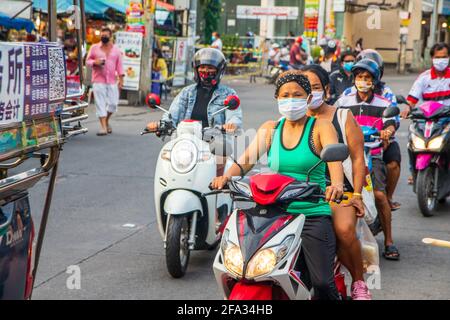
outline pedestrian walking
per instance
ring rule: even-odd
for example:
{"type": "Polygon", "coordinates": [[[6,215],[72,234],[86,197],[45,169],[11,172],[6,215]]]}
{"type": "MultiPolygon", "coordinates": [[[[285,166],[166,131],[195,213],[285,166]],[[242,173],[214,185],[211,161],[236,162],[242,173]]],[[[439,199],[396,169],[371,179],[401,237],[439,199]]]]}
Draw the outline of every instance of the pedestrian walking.
{"type": "Polygon", "coordinates": [[[92,46],[87,57],[87,65],[92,67],[92,76],[93,90],[95,98],[96,112],[101,127],[97,135],[101,137],[113,132],[109,122],[110,118],[117,110],[119,99],[119,92],[123,85],[124,72],[122,62],[122,55],[120,50],[112,42],[112,30],[106,27],[101,30],[101,42],[92,46]]]}

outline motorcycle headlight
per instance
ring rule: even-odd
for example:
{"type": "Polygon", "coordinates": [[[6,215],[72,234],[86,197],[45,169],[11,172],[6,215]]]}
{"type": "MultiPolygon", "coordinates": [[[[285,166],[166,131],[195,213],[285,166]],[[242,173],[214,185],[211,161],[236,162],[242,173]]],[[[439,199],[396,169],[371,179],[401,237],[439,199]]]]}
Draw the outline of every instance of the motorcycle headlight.
{"type": "Polygon", "coordinates": [[[173,169],[179,173],[187,173],[195,167],[197,160],[198,152],[197,148],[194,143],[188,140],[182,140],[177,142],[172,149],[171,154],[171,162],[173,169]]]}
{"type": "Polygon", "coordinates": [[[426,148],[425,141],[417,136],[413,134],[411,135],[413,146],[416,148],[414,149],[422,150],[426,150],[426,148]]]}
{"type": "Polygon", "coordinates": [[[223,252],[224,258],[224,264],[227,269],[228,270],[233,274],[239,277],[242,277],[244,261],[240,247],[230,242],[227,242],[223,252]]]}
{"type": "Polygon", "coordinates": [[[428,149],[433,150],[439,150],[442,146],[444,140],[443,136],[438,136],[440,137],[433,138],[428,144],[428,149]]]}
{"type": "Polygon", "coordinates": [[[272,272],[277,264],[285,257],[289,250],[292,244],[294,239],[293,235],[286,238],[280,245],[273,247],[264,249],[259,251],[250,261],[247,268],[246,274],[246,278],[251,279],[272,272]]]}

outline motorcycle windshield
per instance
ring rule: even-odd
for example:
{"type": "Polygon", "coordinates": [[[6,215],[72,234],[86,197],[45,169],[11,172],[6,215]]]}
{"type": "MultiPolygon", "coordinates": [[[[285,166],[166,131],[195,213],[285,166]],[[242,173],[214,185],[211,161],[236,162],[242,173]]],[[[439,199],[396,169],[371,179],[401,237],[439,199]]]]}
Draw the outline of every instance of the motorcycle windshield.
{"type": "Polygon", "coordinates": [[[280,207],[270,206],[257,206],[253,208],[239,211],[237,224],[240,246],[244,261],[245,266],[244,270],[252,257],[257,253],[259,249],[290,223],[296,217],[283,211],[280,207]]]}
{"type": "Polygon", "coordinates": [[[442,104],[438,102],[434,101],[429,101],[422,104],[417,108],[413,109],[412,113],[411,113],[413,118],[426,119],[434,119],[444,117],[449,117],[450,115],[450,106],[445,106],[442,104]]]}

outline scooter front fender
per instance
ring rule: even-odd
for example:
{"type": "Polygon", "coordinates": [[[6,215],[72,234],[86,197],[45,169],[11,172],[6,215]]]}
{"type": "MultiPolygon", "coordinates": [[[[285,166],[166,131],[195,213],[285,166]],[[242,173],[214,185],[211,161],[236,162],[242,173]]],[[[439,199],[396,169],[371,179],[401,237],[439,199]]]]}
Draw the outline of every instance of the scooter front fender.
{"type": "Polygon", "coordinates": [[[190,191],[181,189],[179,190],[175,190],[169,193],[167,197],[164,202],[164,211],[169,215],[181,215],[194,212],[194,211],[198,211],[203,212],[201,201],[197,195],[190,191]]]}
{"type": "Polygon", "coordinates": [[[418,154],[416,158],[416,170],[423,170],[429,166],[431,160],[433,155],[428,153],[423,153],[425,154],[418,154]]]}

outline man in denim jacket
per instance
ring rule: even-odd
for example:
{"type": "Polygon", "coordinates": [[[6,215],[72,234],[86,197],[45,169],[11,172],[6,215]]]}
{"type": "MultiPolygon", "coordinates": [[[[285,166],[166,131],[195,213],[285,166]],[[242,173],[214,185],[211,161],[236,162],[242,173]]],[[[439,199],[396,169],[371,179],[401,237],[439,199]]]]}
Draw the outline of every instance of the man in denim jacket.
{"type": "MultiPolygon", "coordinates": [[[[228,132],[233,132],[237,129],[242,127],[242,112],[240,108],[233,110],[226,110],[213,116],[215,112],[225,107],[224,100],[231,95],[237,95],[234,90],[224,85],[220,85],[220,81],[224,73],[226,64],[226,60],[224,56],[219,50],[211,48],[206,48],[198,51],[194,57],[194,71],[196,84],[185,87],[177,96],[172,103],[169,110],[173,124],[176,126],[182,121],[188,119],[197,120],[202,122],[203,127],[207,127],[220,126],[228,132]]],[[[151,122],[147,125],[148,131],[157,131],[159,122],[151,122]]],[[[163,120],[170,120],[167,114],[163,116],[163,120]]]]}

